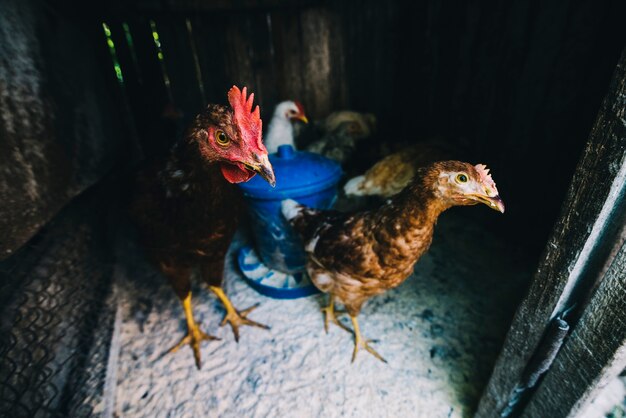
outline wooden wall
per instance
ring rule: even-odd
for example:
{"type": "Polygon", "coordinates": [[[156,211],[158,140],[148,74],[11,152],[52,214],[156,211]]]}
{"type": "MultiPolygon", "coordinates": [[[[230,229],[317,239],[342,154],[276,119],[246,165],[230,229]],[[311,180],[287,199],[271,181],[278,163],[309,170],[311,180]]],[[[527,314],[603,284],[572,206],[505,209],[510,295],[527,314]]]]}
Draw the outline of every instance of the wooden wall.
{"type": "MultiPolygon", "coordinates": [[[[322,117],[334,110],[348,108],[375,113],[379,119],[378,141],[396,143],[422,140],[432,136],[443,136],[468,148],[466,160],[489,164],[507,205],[507,214],[501,218],[484,216],[484,222],[539,252],[559,210],[566,189],[626,37],[626,32],[619,19],[626,13],[625,2],[564,1],[547,3],[536,1],[500,2],[466,1],[454,2],[425,1],[415,2],[360,0],[324,1],[237,1],[205,2],[172,0],[159,2],[109,3],[98,13],[110,24],[125,68],[122,23],[128,24],[138,45],[145,49],[139,60],[143,71],[155,73],[143,89],[130,93],[136,108],[154,107],[152,113],[137,121],[139,132],[151,131],[142,141],[149,146],[163,129],[156,129],[153,121],[170,100],[186,115],[178,124],[178,132],[203,103],[197,80],[192,48],[196,50],[206,101],[223,102],[226,90],[233,84],[247,85],[255,92],[266,121],[278,100],[300,99],[312,118],[322,117]],[[163,87],[149,28],[149,19],[156,23],[165,55],[164,63],[171,80],[171,99],[163,87]],[[187,18],[192,27],[192,37],[187,29],[187,18]]],[[[484,214],[476,210],[475,217],[482,218],[484,214]]]]}
{"type": "MultiPolygon", "coordinates": [[[[93,4],[55,0],[42,0],[36,16],[46,16],[49,26],[35,26],[34,42],[44,45],[38,67],[55,97],[59,122],[45,132],[56,134],[55,144],[64,144],[62,152],[81,163],[109,158],[110,164],[105,164],[72,193],[61,193],[58,202],[40,202],[43,207],[57,207],[97,179],[115,162],[124,162],[139,147],[145,155],[162,153],[206,102],[224,102],[227,89],[233,84],[246,85],[255,93],[267,122],[276,103],[285,99],[301,100],[313,120],[343,107],[376,113],[380,122],[376,142],[405,143],[438,135],[467,146],[466,160],[489,164],[507,205],[507,214],[498,218],[477,209],[468,212],[517,242],[540,251],[558,212],[576,162],[626,38],[626,28],[619,19],[626,13],[626,3],[617,1],[507,2],[464,0],[456,2],[422,1],[415,2],[362,0],[235,0],[231,1],[161,0],[112,1],[93,4]],[[108,23],[125,84],[117,84],[101,23],[108,23]],[[72,115],[74,103],[89,103],[81,115],[94,122],[92,135],[79,130],[72,115]],[[164,61],[159,62],[152,29],[158,33],[164,61]],[[115,123],[126,125],[125,134],[115,133],[115,123]],[[78,149],[90,154],[77,159],[71,152],[78,149]],[[121,141],[122,151],[106,148],[121,141]],[[117,111],[106,104],[112,100],[117,102],[117,111]]],[[[30,221],[17,217],[11,218],[13,247],[26,239],[50,217],[30,221]],[[29,222],[28,232],[20,231],[29,222]]],[[[50,152],[43,156],[61,173],[68,164],[50,152]]],[[[28,176],[29,167],[14,167],[13,178],[28,176]]],[[[4,65],[10,69],[12,50],[7,50],[4,65]]]]}
{"type": "Polygon", "coordinates": [[[5,0],[0,7],[0,260],[9,257],[38,231],[71,199],[101,179],[126,153],[127,143],[122,135],[119,115],[115,111],[117,98],[107,87],[107,73],[92,41],[93,26],[82,25],[81,18],[53,7],[42,0],[5,0]]]}

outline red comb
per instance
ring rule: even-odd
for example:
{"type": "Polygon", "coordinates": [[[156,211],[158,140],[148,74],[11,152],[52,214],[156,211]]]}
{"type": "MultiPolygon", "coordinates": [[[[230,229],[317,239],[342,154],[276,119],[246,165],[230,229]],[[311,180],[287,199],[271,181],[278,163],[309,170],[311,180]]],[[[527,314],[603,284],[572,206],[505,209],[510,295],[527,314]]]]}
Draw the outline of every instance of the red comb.
{"type": "Polygon", "coordinates": [[[261,151],[267,153],[266,149],[262,141],[262,122],[260,116],[260,110],[258,104],[252,112],[254,94],[252,93],[247,98],[247,89],[245,86],[241,92],[238,87],[234,86],[228,91],[228,99],[231,106],[234,111],[235,121],[240,129],[243,140],[250,145],[255,145],[261,151]]]}
{"type": "Polygon", "coordinates": [[[300,114],[304,115],[305,112],[304,111],[303,105],[298,101],[294,101],[294,102],[300,113],[300,114]]]}

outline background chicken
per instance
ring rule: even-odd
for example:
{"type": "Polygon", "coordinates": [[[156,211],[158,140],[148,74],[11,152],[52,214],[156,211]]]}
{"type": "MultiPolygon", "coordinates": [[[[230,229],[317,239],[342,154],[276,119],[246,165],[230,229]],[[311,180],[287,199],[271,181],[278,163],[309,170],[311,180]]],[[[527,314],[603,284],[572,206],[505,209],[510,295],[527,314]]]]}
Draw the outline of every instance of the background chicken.
{"type": "Polygon", "coordinates": [[[238,341],[238,327],[242,325],[265,326],[250,320],[246,316],[254,307],[239,312],[234,308],[222,289],[224,258],[234,233],[243,203],[241,193],[233,183],[245,182],[258,173],[274,186],[275,181],[273,171],[261,138],[262,126],[258,106],[252,112],[253,94],[246,98],[246,87],[242,92],[234,86],[228,93],[230,107],[212,104],[196,117],[183,139],[175,145],[166,161],[154,164],[139,174],[137,192],[131,208],[132,215],[139,229],[141,240],[149,257],[169,280],[177,295],[182,301],[189,333],[169,351],[174,352],[187,343],[192,347],[197,367],[201,367],[199,346],[201,341],[215,338],[200,330],[194,318],[192,310],[190,279],[193,269],[198,268],[202,279],[223,303],[226,313],[222,325],[229,322],[238,341]]]}
{"type": "Polygon", "coordinates": [[[363,348],[379,359],[385,361],[369,344],[370,340],[364,339],[360,333],[357,317],[364,302],[369,298],[401,284],[413,271],[414,264],[427,250],[431,243],[435,224],[439,215],[450,207],[483,203],[494,209],[504,212],[504,205],[489,172],[484,165],[473,165],[457,161],[444,161],[434,163],[419,169],[410,186],[376,210],[354,213],[343,213],[332,211],[319,211],[303,207],[292,200],[283,200],[282,211],[284,216],[301,236],[307,256],[307,272],[317,288],[330,295],[328,306],[324,308],[326,331],[330,320],[344,329],[350,330],[336,319],[334,309],[334,300],[344,304],[353,324],[355,340],[352,362],[356,357],[359,348],[363,348]]]}
{"type": "Polygon", "coordinates": [[[323,119],[296,130],[296,143],[298,148],[321,154],[339,161],[344,162],[354,153],[357,143],[372,137],[376,129],[376,117],[372,114],[344,110],[331,113],[323,119]]]}
{"type": "Polygon", "coordinates": [[[332,131],[327,133],[321,138],[306,147],[307,151],[319,154],[339,162],[343,163],[352,156],[356,148],[357,139],[356,136],[360,134],[359,126],[354,122],[350,121],[346,121],[339,124],[339,126],[332,131]]]}
{"type": "Polygon", "coordinates": [[[334,132],[342,123],[349,122],[355,124],[352,133],[353,137],[358,140],[366,138],[371,136],[375,130],[377,121],[375,115],[370,113],[363,113],[347,110],[332,112],[324,120],[323,124],[325,132],[334,132]]]}
{"type": "Polygon", "coordinates": [[[285,101],[278,104],[275,109],[267,130],[264,141],[269,153],[273,153],[277,152],[279,146],[284,145],[290,145],[296,148],[294,140],[294,130],[293,121],[299,121],[308,123],[302,104],[296,101],[285,101]]]}
{"type": "Polygon", "coordinates": [[[419,168],[433,162],[455,158],[458,153],[451,145],[440,140],[435,139],[419,142],[386,156],[375,164],[362,175],[350,179],[344,186],[346,196],[374,196],[389,197],[398,193],[406,187],[411,181],[419,168]]]}

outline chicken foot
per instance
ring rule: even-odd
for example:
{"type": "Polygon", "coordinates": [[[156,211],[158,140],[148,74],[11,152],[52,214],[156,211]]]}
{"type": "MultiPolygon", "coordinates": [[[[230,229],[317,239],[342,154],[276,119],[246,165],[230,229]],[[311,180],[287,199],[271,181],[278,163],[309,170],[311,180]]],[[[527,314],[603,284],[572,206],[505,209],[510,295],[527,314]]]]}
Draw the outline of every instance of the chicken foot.
{"type": "Polygon", "coordinates": [[[191,292],[189,292],[182,301],[188,329],[187,335],[181,339],[178,343],[169,350],[165,354],[174,353],[177,351],[183,346],[188,344],[192,348],[197,368],[201,370],[201,362],[200,345],[201,341],[219,340],[219,338],[206,334],[205,332],[201,330],[195,321],[193,315],[191,299],[191,292]]]}
{"type": "Polygon", "coordinates": [[[326,334],[328,334],[329,321],[331,321],[341,328],[351,333],[353,332],[345,325],[338,320],[335,313],[345,313],[345,311],[335,311],[334,302],[334,297],[331,293],[329,296],[329,302],[328,306],[322,307],[321,310],[324,314],[324,326],[326,334]]]}
{"type": "Polygon", "coordinates": [[[241,311],[236,310],[229,299],[226,295],[221,287],[213,286],[209,286],[209,288],[220,300],[226,309],[226,313],[220,325],[223,326],[227,323],[229,323],[232,329],[236,342],[239,342],[239,327],[244,325],[253,326],[265,329],[270,329],[270,327],[247,318],[248,314],[258,307],[258,304],[252,306],[241,311]]]}
{"type": "Polygon", "coordinates": [[[365,339],[361,336],[358,323],[356,316],[349,315],[351,319],[354,329],[354,333],[355,339],[354,344],[355,344],[352,358],[352,362],[354,362],[356,358],[357,353],[360,346],[382,362],[387,363],[387,361],[377,352],[368,344],[376,341],[365,339]]]}

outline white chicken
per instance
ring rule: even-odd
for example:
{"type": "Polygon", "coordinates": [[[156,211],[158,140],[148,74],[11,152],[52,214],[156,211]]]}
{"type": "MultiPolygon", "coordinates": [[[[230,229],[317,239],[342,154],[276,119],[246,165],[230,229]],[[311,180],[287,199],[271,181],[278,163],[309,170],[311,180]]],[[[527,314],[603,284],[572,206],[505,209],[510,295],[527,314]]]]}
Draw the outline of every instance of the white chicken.
{"type": "Polygon", "coordinates": [[[269,153],[273,153],[277,152],[279,146],[284,145],[292,145],[295,149],[293,121],[299,121],[308,123],[302,104],[296,101],[283,101],[277,105],[275,109],[267,131],[263,138],[266,147],[269,153]]]}

